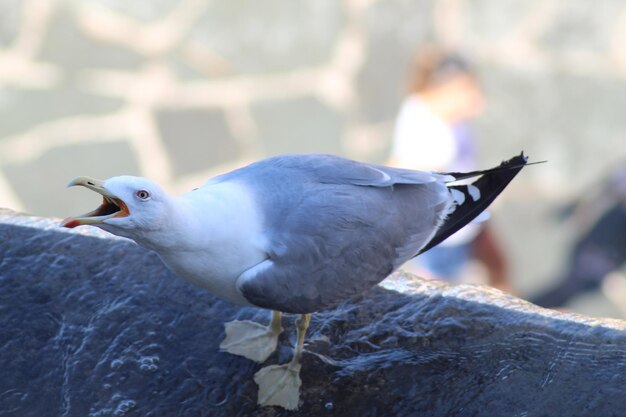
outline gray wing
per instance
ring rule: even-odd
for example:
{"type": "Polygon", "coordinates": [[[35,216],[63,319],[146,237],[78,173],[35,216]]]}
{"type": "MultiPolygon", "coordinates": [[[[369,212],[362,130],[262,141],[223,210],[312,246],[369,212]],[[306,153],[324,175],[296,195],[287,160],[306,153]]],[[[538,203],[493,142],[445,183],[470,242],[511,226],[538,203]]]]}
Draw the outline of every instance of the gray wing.
{"type": "Polygon", "coordinates": [[[435,182],[450,182],[456,180],[453,176],[445,174],[388,167],[379,165],[362,163],[332,155],[318,154],[294,154],[274,157],[260,161],[213,179],[209,182],[239,179],[243,178],[246,182],[255,182],[257,186],[263,186],[262,181],[253,181],[261,177],[265,182],[274,180],[286,174],[295,175],[299,178],[306,176],[308,180],[313,180],[321,183],[334,184],[346,184],[379,187],[387,187],[396,184],[425,184],[435,182]]]}
{"type": "Polygon", "coordinates": [[[305,313],[331,307],[344,299],[364,291],[382,280],[396,268],[416,254],[434,234],[450,207],[450,196],[443,182],[433,174],[375,166],[324,155],[294,155],[266,160],[230,174],[222,180],[235,179],[245,182],[255,193],[255,198],[264,213],[264,230],[268,243],[267,260],[243,273],[237,281],[238,289],[247,300],[258,306],[292,313],[305,313]]]}

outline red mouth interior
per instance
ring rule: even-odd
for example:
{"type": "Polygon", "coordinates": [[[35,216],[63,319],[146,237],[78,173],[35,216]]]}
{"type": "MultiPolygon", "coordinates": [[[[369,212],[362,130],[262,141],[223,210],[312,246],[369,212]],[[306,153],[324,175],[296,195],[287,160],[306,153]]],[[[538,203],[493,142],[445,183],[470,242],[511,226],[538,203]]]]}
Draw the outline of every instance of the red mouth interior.
{"type": "Polygon", "coordinates": [[[107,198],[103,197],[103,202],[94,212],[90,213],[90,217],[95,216],[93,217],[109,215],[119,212],[124,215],[115,217],[124,217],[128,215],[128,209],[124,202],[118,199],[107,198]]]}
{"type": "Polygon", "coordinates": [[[71,218],[65,219],[62,223],[62,227],[73,228],[82,225],[80,218],[86,218],[106,216],[112,216],[114,218],[127,217],[130,213],[126,204],[121,199],[107,197],[103,197],[103,202],[97,209],[85,215],[78,218],[71,218]]]}

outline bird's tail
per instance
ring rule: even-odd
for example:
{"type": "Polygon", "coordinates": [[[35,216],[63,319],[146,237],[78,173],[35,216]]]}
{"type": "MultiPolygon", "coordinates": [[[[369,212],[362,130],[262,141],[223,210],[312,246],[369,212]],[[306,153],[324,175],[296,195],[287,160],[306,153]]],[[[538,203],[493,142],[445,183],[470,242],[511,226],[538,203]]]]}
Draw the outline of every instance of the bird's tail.
{"type": "Polygon", "coordinates": [[[469,185],[448,185],[449,189],[457,203],[453,210],[444,221],[433,237],[420,251],[418,255],[437,245],[473,220],[490,205],[524,166],[528,165],[527,158],[523,153],[502,163],[497,167],[485,170],[462,173],[442,173],[453,177],[455,181],[476,177],[480,177],[469,185]]]}

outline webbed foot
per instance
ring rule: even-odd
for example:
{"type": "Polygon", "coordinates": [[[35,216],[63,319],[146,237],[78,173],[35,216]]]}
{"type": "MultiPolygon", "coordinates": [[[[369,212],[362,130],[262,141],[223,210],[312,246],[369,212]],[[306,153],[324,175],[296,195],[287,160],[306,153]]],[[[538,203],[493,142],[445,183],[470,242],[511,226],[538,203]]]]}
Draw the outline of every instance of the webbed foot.
{"type": "Polygon", "coordinates": [[[298,408],[299,398],[299,390],[302,382],[299,376],[301,365],[290,363],[282,365],[274,365],[263,368],[255,374],[254,380],[259,387],[258,398],[258,404],[262,406],[269,406],[273,405],[280,406],[288,410],[294,410],[298,408]]]}
{"type": "Polygon", "coordinates": [[[220,350],[233,354],[245,357],[257,362],[264,362],[276,349],[279,335],[283,328],[272,326],[264,326],[258,323],[245,320],[247,321],[233,321],[225,324],[226,337],[220,345],[220,350]]]}

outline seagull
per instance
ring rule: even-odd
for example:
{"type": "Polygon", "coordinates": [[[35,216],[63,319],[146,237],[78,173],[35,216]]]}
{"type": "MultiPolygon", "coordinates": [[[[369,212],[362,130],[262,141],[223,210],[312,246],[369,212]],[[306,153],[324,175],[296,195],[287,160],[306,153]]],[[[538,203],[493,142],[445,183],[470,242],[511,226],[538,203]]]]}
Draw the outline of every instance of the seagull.
{"type": "Polygon", "coordinates": [[[251,321],[234,321],[225,324],[225,338],[220,346],[220,350],[263,363],[276,348],[278,337],[282,333],[281,313],[297,314],[297,340],[292,360],[287,364],[267,366],[256,373],[254,379],[259,388],[258,403],[262,406],[276,405],[291,410],[298,409],[299,399],[301,359],[306,331],[313,313],[336,306],[339,302],[362,292],[380,282],[407,261],[438,244],[477,217],[500,193],[527,163],[527,157],[522,153],[492,169],[462,173],[438,173],[394,168],[358,162],[332,155],[298,154],[275,156],[213,178],[201,187],[180,196],[172,196],[148,179],[131,176],[117,176],[104,181],[86,177],[77,177],[68,185],[86,187],[102,196],[102,204],[91,212],[64,220],[61,225],[68,228],[90,225],[133,240],[140,245],[156,252],[167,267],[177,275],[232,303],[272,310],[271,322],[267,326],[251,321]],[[478,178],[470,184],[457,183],[470,178],[478,178]]]}

